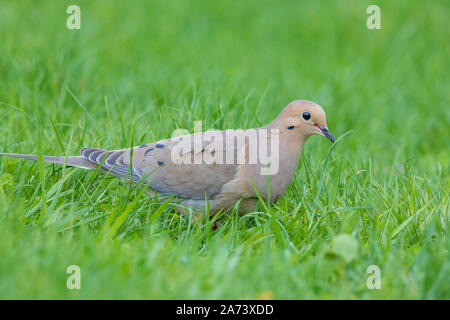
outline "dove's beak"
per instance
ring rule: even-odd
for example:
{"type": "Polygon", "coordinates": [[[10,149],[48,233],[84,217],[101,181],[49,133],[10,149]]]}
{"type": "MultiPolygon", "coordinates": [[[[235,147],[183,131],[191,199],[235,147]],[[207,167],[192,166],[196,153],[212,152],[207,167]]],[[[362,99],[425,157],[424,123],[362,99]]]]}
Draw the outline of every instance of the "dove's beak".
{"type": "Polygon", "coordinates": [[[322,135],[326,137],[333,143],[335,142],[335,139],[331,133],[326,126],[315,125],[320,129],[320,130],[322,134],[322,135]]]}

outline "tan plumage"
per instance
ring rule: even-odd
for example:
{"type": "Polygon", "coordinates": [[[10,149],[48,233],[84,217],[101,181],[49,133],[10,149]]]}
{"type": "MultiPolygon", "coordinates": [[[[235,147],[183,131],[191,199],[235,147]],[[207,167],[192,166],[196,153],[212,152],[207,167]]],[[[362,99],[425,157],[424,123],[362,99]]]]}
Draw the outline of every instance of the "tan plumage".
{"type": "MultiPolygon", "coordinates": [[[[296,170],[303,145],[308,137],[314,134],[324,135],[333,142],[334,139],[327,129],[325,113],[321,107],[313,102],[305,100],[295,100],[284,108],[277,118],[264,127],[236,132],[234,139],[244,141],[243,145],[235,144],[216,145],[210,141],[226,140],[230,131],[214,131],[186,136],[175,139],[168,139],[127,149],[109,151],[95,148],[83,148],[80,156],[61,157],[45,156],[43,161],[61,164],[88,169],[95,169],[99,166],[103,170],[127,179],[131,179],[136,183],[141,181],[149,186],[149,190],[164,194],[174,194],[181,200],[181,204],[192,208],[197,211],[203,210],[205,205],[205,195],[208,200],[211,214],[232,207],[240,198],[239,211],[245,212],[251,209],[256,202],[257,191],[264,199],[275,201],[284,194],[296,170]],[[278,162],[278,170],[269,175],[262,174],[263,163],[251,163],[249,160],[256,150],[251,147],[251,133],[256,135],[259,142],[267,144],[272,163],[278,162]],[[186,148],[180,148],[180,140],[188,143],[186,148]],[[235,159],[233,163],[222,163],[231,158],[235,159]],[[207,135],[214,137],[214,139],[204,139],[207,135]],[[195,163],[196,159],[201,159],[200,163],[195,163]],[[268,191],[270,181],[270,196],[268,191]]],[[[18,154],[0,153],[2,155],[36,160],[36,156],[18,154]]],[[[275,167],[271,162],[271,169],[275,167]]]]}

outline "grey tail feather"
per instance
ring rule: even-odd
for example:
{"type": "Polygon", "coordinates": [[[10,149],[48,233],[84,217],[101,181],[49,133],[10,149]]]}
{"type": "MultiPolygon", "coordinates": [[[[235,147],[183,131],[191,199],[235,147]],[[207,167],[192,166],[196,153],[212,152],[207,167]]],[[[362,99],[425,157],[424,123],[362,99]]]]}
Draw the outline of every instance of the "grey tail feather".
{"type": "MultiPolygon", "coordinates": [[[[48,163],[62,164],[66,163],[67,166],[71,166],[86,169],[96,169],[98,165],[91,162],[83,156],[71,156],[67,157],[67,162],[66,157],[62,156],[44,156],[44,161],[48,163]]],[[[5,156],[18,158],[22,158],[32,160],[37,160],[37,156],[35,155],[22,154],[8,153],[0,153],[0,156],[5,156]]]]}

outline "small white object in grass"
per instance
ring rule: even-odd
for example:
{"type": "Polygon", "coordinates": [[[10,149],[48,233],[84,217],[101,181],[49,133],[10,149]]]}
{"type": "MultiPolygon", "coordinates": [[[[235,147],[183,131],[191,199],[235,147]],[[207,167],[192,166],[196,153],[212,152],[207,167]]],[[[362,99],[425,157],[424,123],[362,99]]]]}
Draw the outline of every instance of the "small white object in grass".
{"type": "Polygon", "coordinates": [[[79,266],[77,265],[69,265],[67,269],[66,268],[66,273],[71,275],[67,278],[66,285],[69,290],[73,290],[75,289],[80,290],[81,288],[81,270],[79,266]]]}
{"type": "Polygon", "coordinates": [[[381,271],[379,266],[377,265],[370,265],[367,269],[367,274],[371,274],[367,279],[366,284],[368,289],[372,290],[373,289],[381,289],[381,271]]]}
{"type": "Polygon", "coordinates": [[[81,29],[81,11],[79,6],[77,5],[71,5],[67,7],[66,12],[68,14],[70,14],[67,19],[66,21],[66,25],[69,30],[72,30],[77,29],[77,30],[81,29]]]}
{"type": "Polygon", "coordinates": [[[379,6],[377,5],[369,5],[366,10],[366,13],[371,15],[367,18],[366,23],[368,30],[381,29],[381,11],[379,6]]]}

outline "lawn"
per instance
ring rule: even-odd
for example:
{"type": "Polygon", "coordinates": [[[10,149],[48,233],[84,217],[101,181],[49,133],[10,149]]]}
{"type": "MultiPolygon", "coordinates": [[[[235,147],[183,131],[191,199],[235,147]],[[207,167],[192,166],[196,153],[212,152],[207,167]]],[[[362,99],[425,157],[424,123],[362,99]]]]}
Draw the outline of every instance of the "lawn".
{"type": "Polygon", "coordinates": [[[329,128],[336,138],[345,135],[333,146],[324,137],[312,137],[305,145],[295,177],[283,198],[274,204],[260,203],[256,211],[240,217],[233,211],[219,217],[218,230],[212,231],[213,220],[194,221],[191,215],[183,215],[164,199],[148,196],[138,187],[102,173],[18,159],[0,157],[0,298],[95,299],[450,299],[450,261],[448,257],[450,128],[449,7],[448,1],[376,1],[381,9],[381,30],[369,30],[366,25],[368,1],[165,1],[75,1],[81,9],[81,30],[68,30],[66,8],[74,1],[3,1],[0,12],[0,152],[58,155],[77,155],[81,147],[121,148],[167,138],[177,129],[193,130],[194,121],[203,121],[203,129],[250,128],[269,122],[293,99],[310,99],[324,106],[329,128]],[[77,264],[81,271],[81,289],[67,289],[68,266],[77,264]],[[379,267],[381,288],[369,289],[370,265],[379,267]]]}

